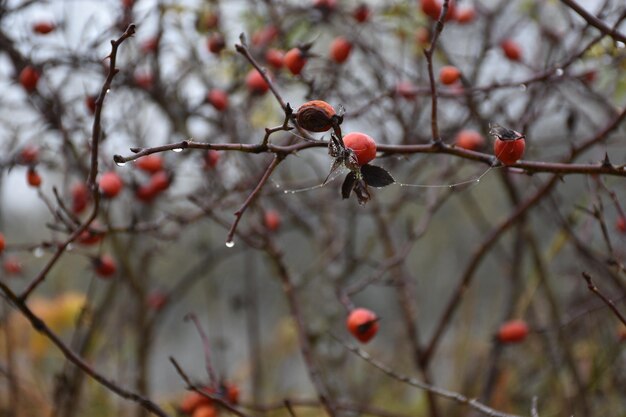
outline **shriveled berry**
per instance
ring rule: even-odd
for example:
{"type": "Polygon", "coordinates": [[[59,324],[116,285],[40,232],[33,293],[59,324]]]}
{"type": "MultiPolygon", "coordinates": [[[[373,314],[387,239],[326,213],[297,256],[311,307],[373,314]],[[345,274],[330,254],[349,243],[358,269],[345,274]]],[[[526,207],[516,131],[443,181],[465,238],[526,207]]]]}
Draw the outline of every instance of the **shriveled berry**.
{"type": "Polygon", "coordinates": [[[314,132],[325,132],[333,127],[333,122],[332,118],[336,115],[335,109],[327,102],[320,100],[314,100],[303,104],[298,110],[296,114],[296,120],[299,126],[306,130],[314,132]]]}

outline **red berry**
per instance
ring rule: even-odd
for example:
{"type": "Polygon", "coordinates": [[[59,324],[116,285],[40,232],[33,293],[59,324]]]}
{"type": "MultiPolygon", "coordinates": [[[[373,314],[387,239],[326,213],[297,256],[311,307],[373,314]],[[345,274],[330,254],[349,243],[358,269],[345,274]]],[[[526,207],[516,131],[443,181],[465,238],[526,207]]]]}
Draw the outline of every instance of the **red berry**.
{"type": "Polygon", "coordinates": [[[314,0],[313,3],[313,7],[318,9],[325,13],[329,13],[335,10],[337,5],[337,0],[314,0]]]}
{"type": "Polygon", "coordinates": [[[111,198],[117,196],[120,192],[123,186],[123,181],[117,173],[111,171],[101,174],[99,181],[99,187],[101,191],[106,197],[111,198]]]}
{"type": "Polygon", "coordinates": [[[44,35],[52,32],[56,29],[56,25],[52,22],[47,22],[43,21],[41,22],[37,22],[32,25],[32,29],[35,33],[44,35]]]}
{"type": "Polygon", "coordinates": [[[279,35],[279,31],[277,27],[271,25],[265,27],[258,31],[253,34],[251,41],[252,45],[261,47],[265,46],[269,44],[279,35]]]}
{"type": "Polygon", "coordinates": [[[400,96],[408,100],[414,100],[417,96],[417,87],[409,81],[401,81],[396,84],[395,93],[400,96]]]}
{"type": "Polygon", "coordinates": [[[213,150],[208,150],[205,155],[204,162],[205,160],[205,167],[209,169],[214,169],[218,163],[220,159],[221,155],[219,151],[213,150]]]}
{"type": "Polygon", "coordinates": [[[415,35],[415,41],[419,47],[423,48],[424,47],[430,42],[430,32],[427,28],[423,27],[421,27],[416,30],[415,35]]]}
{"type": "Polygon", "coordinates": [[[78,238],[78,242],[84,245],[88,246],[93,245],[100,242],[102,239],[103,235],[99,233],[97,233],[89,229],[87,229],[80,234],[78,238]]]}
{"type": "Polygon", "coordinates": [[[239,400],[240,391],[237,385],[228,383],[223,386],[225,392],[224,396],[230,404],[238,404],[239,400]]]}
{"type": "Polygon", "coordinates": [[[72,211],[77,214],[82,213],[87,206],[89,199],[89,194],[87,186],[83,182],[79,183],[75,183],[71,189],[72,201],[72,211]]]}
{"type": "Polygon", "coordinates": [[[143,185],[138,187],[135,191],[135,195],[137,199],[145,203],[148,203],[154,200],[160,191],[149,185],[143,185]]]}
{"type": "Polygon", "coordinates": [[[338,63],[342,63],[346,61],[349,56],[352,49],[352,43],[343,37],[339,36],[333,40],[330,46],[330,53],[331,57],[334,61],[338,63]]]}
{"type": "Polygon", "coordinates": [[[139,72],[135,74],[134,79],[135,83],[140,87],[146,90],[148,90],[152,88],[154,81],[152,74],[148,72],[139,72]]]}
{"type": "Polygon", "coordinates": [[[135,166],[141,170],[152,174],[157,172],[163,169],[163,160],[161,156],[157,155],[147,155],[138,159],[135,166]]]}
{"type": "Polygon", "coordinates": [[[456,67],[452,66],[443,66],[440,71],[440,79],[443,84],[448,85],[455,83],[460,77],[461,73],[456,67]]]}
{"type": "Polygon", "coordinates": [[[153,174],[150,180],[149,186],[159,192],[165,190],[169,187],[171,180],[169,174],[165,171],[160,171],[154,174],[153,174]]]}
{"type": "Polygon", "coordinates": [[[475,19],[476,13],[475,9],[473,7],[469,6],[470,7],[465,7],[459,8],[457,12],[456,13],[456,19],[460,24],[464,24],[472,22],[475,19]]]}
{"type": "Polygon", "coordinates": [[[37,162],[39,155],[39,147],[35,145],[29,144],[24,146],[20,152],[19,157],[20,162],[24,164],[33,164],[37,162]]]}
{"type": "Polygon", "coordinates": [[[522,56],[522,51],[518,44],[514,41],[510,39],[506,39],[501,42],[500,46],[504,53],[507,58],[513,61],[520,61],[522,56]]]}
{"type": "Polygon", "coordinates": [[[477,150],[481,148],[485,145],[485,138],[478,132],[474,130],[462,130],[456,135],[455,142],[456,146],[464,149],[471,150],[477,150]]]}
{"type": "Polygon", "coordinates": [[[617,331],[618,340],[621,342],[622,342],[626,341],[626,326],[622,324],[620,324],[617,331]]]}
{"type": "Polygon", "coordinates": [[[153,53],[157,50],[159,42],[159,39],[156,37],[151,37],[143,42],[141,45],[141,49],[144,54],[149,54],[153,53]]]}
{"type": "Polygon", "coordinates": [[[22,265],[18,258],[17,258],[13,256],[6,258],[3,264],[3,268],[5,272],[9,275],[16,275],[21,273],[22,271],[22,265]]]}
{"type": "Polygon", "coordinates": [[[42,178],[41,177],[35,169],[31,167],[31,168],[28,169],[27,174],[27,181],[30,186],[34,187],[38,187],[40,186],[42,182],[42,178]]]}
{"type": "Polygon", "coordinates": [[[280,216],[278,212],[273,210],[272,210],[265,212],[264,219],[265,226],[269,231],[273,232],[279,229],[281,224],[281,220],[280,216]]]}
{"type": "Polygon", "coordinates": [[[511,140],[502,140],[498,138],[494,143],[494,153],[498,160],[499,160],[505,165],[511,165],[518,161],[523,155],[525,148],[525,142],[524,138],[517,139],[511,140]]]}
{"type": "Polygon", "coordinates": [[[296,121],[299,126],[306,130],[314,132],[324,132],[328,130],[333,126],[332,121],[332,117],[336,115],[335,109],[327,102],[320,100],[314,100],[303,104],[298,110],[296,114],[296,121]]]}
{"type": "MultiPolygon", "coordinates": [[[[187,393],[182,402],[180,407],[180,411],[185,414],[191,415],[195,410],[201,407],[212,404],[212,400],[195,391],[192,391],[187,393]]],[[[206,387],[202,390],[208,393],[206,394],[211,394],[215,391],[210,388],[206,387]]]]}
{"type": "Polygon", "coordinates": [[[363,23],[369,20],[371,14],[371,10],[369,8],[366,3],[361,3],[353,12],[353,16],[355,20],[359,23],[363,23]]]}
{"type": "Polygon", "coordinates": [[[499,329],[497,334],[497,338],[500,342],[505,343],[514,343],[523,341],[526,337],[528,335],[529,329],[526,323],[522,320],[512,320],[502,324],[499,329]]]}
{"type": "Polygon", "coordinates": [[[597,76],[597,71],[592,69],[593,70],[586,71],[582,76],[583,79],[586,83],[591,84],[596,80],[597,76]]]}
{"type": "Polygon", "coordinates": [[[0,252],[4,251],[4,250],[6,246],[6,241],[4,236],[1,232],[0,234],[0,252]]]}
{"type": "Polygon", "coordinates": [[[117,269],[117,265],[114,259],[110,255],[104,254],[98,258],[94,259],[93,264],[95,271],[97,275],[103,278],[110,278],[116,273],[117,269]]]}
{"type": "Polygon", "coordinates": [[[94,114],[96,110],[96,104],[97,96],[95,95],[88,95],[85,99],[85,104],[87,108],[91,114],[94,114]]]}
{"type": "Polygon", "coordinates": [[[286,53],[284,57],[284,63],[285,65],[293,75],[299,75],[301,72],[307,61],[307,59],[303,51],[299,48],[293,48],[286,53]]]}
{"type": "Polygon", "coordinates": [[[376,157],[376,143],[371,137],[363,133],[356,132],[352,132],[342,138],[346,147],[352,149],[356,155],[359,165],[365,165],[376,157]]]}
{"type": "Polygon", "coordinates": [[[208,10],[205,10],[198,15],[196,21],[196,29],[200,32],[205,32],[209,30],[216,29],[219,25],[219,15],[215,13],[208,10]]]}
{"type": "Polygon", "coordinates": [[[217,408],[213,405],[201,405],[195,409],[192,415],[192,417],[217,417],[218,413],[217,408]]]}
{"type": "Polygon", "coordinates": [[[32,92],[36,89],[40,76],[40,74],[38,70],[31,66],[27,66],[22,69],[19,75],[19,81],[23,88],[28,92],[32,92]]]}
{"type": "Polygon", "coordinates": [[[379,320],[375,313],[370,310],[363,308],[357,308],[351,311],[347,319],[347,327],[351,334],[361,342],[366,343],[372,339],[376,334],[379,328],[379,320]]]}
{"type": "Polygon", "coordinates": [[[283,67],[284,63],[284,52],[280,51],[281,50],[270,48],[266,53],[265,58],[268,64],[274,68],[279,69],[283,67]]]}
{"type": "Polygon", "coordinates": [[[221,111],[225,110],[228,106],[228,95],[223,90],[219,89],[214,89],[209,91],[207,95],[207,102],[211,104],[216,110],[221,111]]]}
{"type": "Polygon", "coordinates": [[[130,9],[134,4],[134,0],[122,0],[122,4],[124,8],[130,9]]]}
{"type": "Polygon", "coordinates": [[[616,222],[616,229],[622,233],[626,233],[626,219],[625,217],[620,215],[617,219],[616,222]]]}
{"type": "Polygon", "coordinates": [[[246,77],[246,84],[249,91],[253,94],[261,95],[265,93],[269,90],[269,86],[261,74],[256,69],[252,69],[246,77]]]}
{"type": "Polygon", "coordinates": [[[421,9],[423,13],[435,20],[438,19],[441,12],[441,4],[436,0],[421,0],[421,9]]]}
{"type": "Polygon", "coordinates": [[[167,303],[168,300],[166,295],[163,292],[156,291],[149,294],[147,298],[147,303],[149,307],[157,311],[161,310],[167,303]]]}
{"type": "Polygon", "coordinates": [[[222,34],[217,32],[216,32],[209,37],[207,41],[207,46],[210,52],[217,54],[221,52],[224,48],[226,44],[225,45],[225,40],[222,34]]]}

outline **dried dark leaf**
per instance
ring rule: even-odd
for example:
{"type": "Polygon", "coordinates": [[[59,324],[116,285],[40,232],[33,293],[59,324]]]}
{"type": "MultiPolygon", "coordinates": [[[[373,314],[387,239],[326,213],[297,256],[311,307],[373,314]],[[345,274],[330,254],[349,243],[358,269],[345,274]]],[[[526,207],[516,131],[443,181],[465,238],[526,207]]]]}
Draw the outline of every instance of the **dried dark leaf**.
{"type": "Polygon", "coordinates": [[[348,173],[342,185],[342,195],[343,199],[348,199],[354,187],[354,186],[356,179],[356,175],[355,173],[351,171],[352,172],[348,173]]]}
{"type": "Polygon", "coordinates": [[[369,201],[370,197],[369,190],[368,192],[367,184],[362,180],[357,180],[355,184],[354,183],[354,188],[355,194],[356,194],[360,205],[364,205],[365,204],[369,201]]]}
{"type": "Polygon", "coordinates": [[[373,187],[384,187],[389,185],[395,183],[395,181],[388,171],[380,167],[373,165],[366,164],[361,167],[361,173],[364,181],[369,185],[373,187]]]}

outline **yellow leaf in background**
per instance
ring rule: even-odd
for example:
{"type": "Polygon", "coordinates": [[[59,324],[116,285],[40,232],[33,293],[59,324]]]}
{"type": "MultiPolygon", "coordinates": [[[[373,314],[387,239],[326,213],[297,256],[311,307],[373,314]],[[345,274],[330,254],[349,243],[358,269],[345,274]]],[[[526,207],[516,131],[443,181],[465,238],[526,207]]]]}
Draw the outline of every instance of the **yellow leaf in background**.
{"type": "MultiPolygon", "coordinates": [[[[74,327],[76,321],[87,301],[84,294],[73,292],[67,292],[53,298],[33,297],[28,303],[29,308],[55,333],[61,333],[74,327]]],[[[15,336],[13,341],[18,347],[27,349],[34,359],[40,359],[53,346],[47,338],[36,331],[19,312],[14,312],[10,318],[11,328],[15,331],[15,336]]]]}
{"type": "Polygon", "coordinates": [[[263,100],[256,105],[251,115],[250,120],[253,128],[258,129],[263,129],[268,126],[272,126],[280,123],[278,120],[276,110],[276,104],[271,101],[275,98],[268,92],[266,96],[263,100]]]}

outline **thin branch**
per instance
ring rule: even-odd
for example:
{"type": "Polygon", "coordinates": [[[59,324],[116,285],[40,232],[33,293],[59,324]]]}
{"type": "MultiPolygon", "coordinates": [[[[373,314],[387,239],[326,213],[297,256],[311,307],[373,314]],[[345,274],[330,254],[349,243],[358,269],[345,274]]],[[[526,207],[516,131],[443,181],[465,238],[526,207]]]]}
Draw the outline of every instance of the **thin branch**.
{"type": "Polygon", "coordinates": [[[94,369],[60,339],[60,337],[49,328],[44,321],[40,318],[26,305],[25,300],[18,296],[4,283],[0,281],[0,289],[13,306],[17,308],[29,322],[33,328],[47,338],[59,349],[66,359],[81,369],[86,374],[112,392],[123,398],[137,403],[145,409],[155,415],[162,417],[169,417],[169,415],[156,404],[149,399],[137,393],[128,390],[108,379],[94,369]]]}
{"type": "Polygon", "coordinates": [[[254,189],[249,195],[238,210],[234,213],[235,219],[228,233],[227,240],[227,245],[229,242],[233,242],[233,238],[237,227],[240,220],[243,214],[265,184],[271,175],[274,170],[283,159],[280,155],[276,155],[272,161],[265,171],[263,175],[254,189]]]}
{"type": "Polygon", "coordinates": [[[519,417],[519,416],[498,411],[474,399],[469,398],[459,393],[440,388],[423,382],[411,377],[400,374],[381,362],[373,358],[366,352],[357,347],[347,343],[334,336],[333,337],[345,347],[352,352],[373,366],[389,376],[395,379],[438,396],[454,401],[460,404],[466,405],[476,410],[485,415],[492,417],[519,417]]]}
{"type": "Polygon", "coordinates": [[[586,272],[582,272],[583,277],[587,283],[588,289],[599,297],[614,313],[626,327],[626,318],[617,308],[612,300],[607,297],[601,292],[599,290],[593,281],[591,275],[586,272]]]}
{"type": "Polygon", "coordinates": [[[606,35],[610,36],[614,39],[621,42],[626,43],[626,35],[619,32],[615,29],[608,26],[601,20],[596,17],[587,11],[574,0],[561,0],[561,2],[565,4],[580,16],[590,25],[596,28],[606,35]]]}

